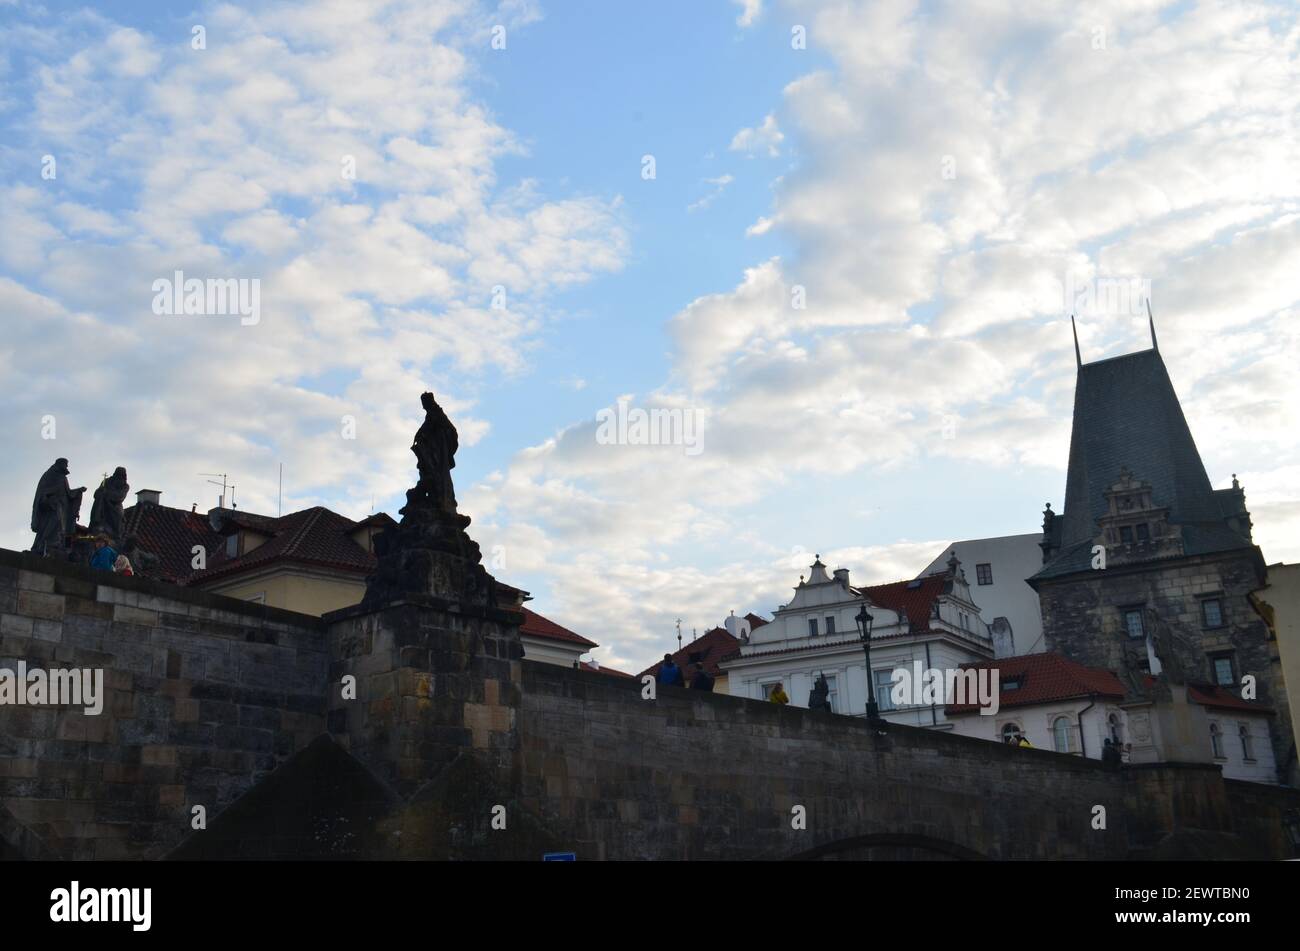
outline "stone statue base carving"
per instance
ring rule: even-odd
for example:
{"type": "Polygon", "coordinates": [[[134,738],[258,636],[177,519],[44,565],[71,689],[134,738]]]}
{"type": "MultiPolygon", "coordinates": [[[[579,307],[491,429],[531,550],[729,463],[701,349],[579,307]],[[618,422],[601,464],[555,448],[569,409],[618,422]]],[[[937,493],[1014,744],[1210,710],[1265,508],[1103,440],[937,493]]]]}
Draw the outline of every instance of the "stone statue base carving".
{"type": "Polygon", "coordinates": [[[367,589],[362,605],[370,607],[426,596],[458,603],[497,607],[496,581],[482,566],[480,548],[465,531],[472,520],[467,516],[421,507],[407,514],[399,525],[375,536],[375,547],[379,563],[376,571],[367,581],[367,589]]]}

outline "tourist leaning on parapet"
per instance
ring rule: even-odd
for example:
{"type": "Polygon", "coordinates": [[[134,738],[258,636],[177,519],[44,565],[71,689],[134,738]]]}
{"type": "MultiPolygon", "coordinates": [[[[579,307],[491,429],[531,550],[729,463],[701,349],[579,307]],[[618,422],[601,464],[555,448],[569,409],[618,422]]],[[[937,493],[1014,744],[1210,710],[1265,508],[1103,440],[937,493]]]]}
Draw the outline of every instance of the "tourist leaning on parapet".
{"type": "Polygon", "coordinates": [[[127,556],[123,554],[119,554],[114,562],[113,571],[126,577],[130,577],[134,574],[132,566],[127,556]]]}
{"type": "Polygon", "coordinates": [[[111,545],[109,536],[101,533],[95,537],[95,552],[90,561],[90,568],[108,571],[113,571],[118,554],[111,545]]]}
{"type": "Polygon", "coordinates": [[[685,681],[681,668],[674,663],[670,654],[665,654],[657,678],[660,685],[685,687],[685,681]]]}
{"type": "Polygon", "coordinates": [[[714,678],[707,673],[702,663],[695,663],[695,673],[690,685],[691,689],[703,690],[711,692],[714,688],[714,678]]]}
{"type": "Polygon", "coordinates": [[[769,697],[770,702],[781,705],[785,705],[789,703],[789,697],[785,692],[782,685],[778,684],[769,697]]]}

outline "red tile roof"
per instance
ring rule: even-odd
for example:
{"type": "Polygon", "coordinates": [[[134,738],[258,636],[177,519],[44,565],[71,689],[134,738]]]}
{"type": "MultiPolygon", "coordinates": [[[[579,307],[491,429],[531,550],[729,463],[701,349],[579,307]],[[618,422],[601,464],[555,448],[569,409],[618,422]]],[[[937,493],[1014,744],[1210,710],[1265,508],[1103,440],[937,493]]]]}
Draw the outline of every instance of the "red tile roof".
{"type": "Polygon", "coordinates": [[[904,613],[908,620],[911,633],[929,632],[933,606],[936,600],[944,594],[948,579],[945,573],[919,578],[863,587],[856,590],[867,595],[872,603],[894,611],[904,613]]]}
{"type": "MultiPolygon", "coordinates": [[[[1040,704],[1093,696],[1122,700],[1125,695],[1124,687],[1112,671],[1085,666],[1055,653],[1037,653],[972,664],[962,665],[962,669],[999,669],[1000,703],[1001,708],[1040,704]],[[1007,689],[1008,682],[1019,680],[1018,688],[1007,689]]],[[[947,715],[969,713],[979,709],[978,704],[947,705],[944,711],[947,715]]]]}
{"type": "MultiPolygon", "coordinates": [[[[726,673],[719,670],[718,664],[725,657],[738,649],[741,642],[722,627],[716,627],[703,634],[671,655],[674,663],[682,669],[687,685],[694,674],[694,662],[701,662],[706,672],[715,678],[726,673]],[[693,661],[692,655],[698,655],[693,661]]],[[[656,677],[663,662],[661,660],[637,676],[648,674],[656,677]]]]}
{"type": "Polygon", "coordinates": [[[1208,707],[1238,710],[1273,715],[1274,710],[1255,701],[1247,701],[1228,689],[1212,684],[1188,684],[1188,696],[1192,701],[1208,707]]]}
{"type": "Polygon", "coordinates": [[[225,538],[213,530],[207,515],[155,504],[129,506],[124,511],[124,536],[136,538],[142,550],[159,557],[159,565],[155,568],[133,565],[136,574],[182,585],[194,572],[192,564],[194,546],[201,546],[209,560],[223,548],[225,538]]]}
{"type": "Polygon", "coordinates": [[[223,549],[209,560],[207,570],[193,573],[187,583],[201,585],[213,579],[262,566],[271,561],[290,562],[351,572],[363,577],[373,572],[376,565],[376,557],[351,537],[350,533],[356,531],[358,523],[326,508],[315,506],[277,519],[235,512],[225,521],[271,537],[256,548],[234,558],[227,558],[223,549]]]}
{"type": "Polygon", "coordinates": [[[375,570],[375,556],[350,537],[361,525],[392,524],[392,519],[381,513],[359,523],[319,506],[277,518],[236,511],[222,513],[222,533],[213,529],[208,515],[155,504],[144,504],[124,509],[125,535],[136,537],[142,550],[159,556],[160,566],[152,570],[135,565],[136,573],[183,585],[200,585],[216,578],[259,567],[273,560],[342,570],[364,576],[375,570]],[[265,543],[233,559],[225,555],[225,540],[232,525],[267,536],[265,543]],[[205,550],[207,569],[200,571],[192,569],[193,549],[197,544],[205,550]]]}
{"type": "Polygon", "coordinates": [[[525,607],[520,608],[526,619],[519,629],[521,633],[552,640],[561,641],[581,645],[588,648],[596,648],[598,644],[572,631],[525,607]]]}

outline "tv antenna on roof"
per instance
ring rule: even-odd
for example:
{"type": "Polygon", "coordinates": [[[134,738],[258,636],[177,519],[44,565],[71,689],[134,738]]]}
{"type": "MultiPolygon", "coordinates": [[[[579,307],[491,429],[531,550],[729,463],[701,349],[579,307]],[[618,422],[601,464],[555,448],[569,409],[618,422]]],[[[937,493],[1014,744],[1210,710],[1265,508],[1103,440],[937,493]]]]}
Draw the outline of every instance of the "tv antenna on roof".
{"type": "Polygon", "coordinates": [[[207,481],[211,484],[221,486],[222,491],[219,503],[219,508],[225,508],[226,490],[230,489],[231,508],[235,507],[234,493],[235,485],[227,483],[227,474],[221,473],[198,473],[202,476],[219,476],[222,481],[218,482],[210,478],[207,481]]]}

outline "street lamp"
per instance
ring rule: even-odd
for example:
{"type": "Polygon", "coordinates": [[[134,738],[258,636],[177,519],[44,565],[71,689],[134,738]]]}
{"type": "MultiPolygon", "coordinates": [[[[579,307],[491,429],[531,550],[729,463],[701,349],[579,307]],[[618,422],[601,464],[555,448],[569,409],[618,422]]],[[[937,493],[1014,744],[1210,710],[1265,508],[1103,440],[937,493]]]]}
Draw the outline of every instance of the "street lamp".
{"type": "Polygon", "coordinates": [[[867,719],[873,723],[879,719],[878,707],[874,695],[874,679],[871,665],[870,646],[871,632],[874,618],[866,609],[867,601],[864,597],[863,604],[855,618],[859,632],[860,639],[863,645],[866,661],[866,675],[868,690],[867,719]]]}

